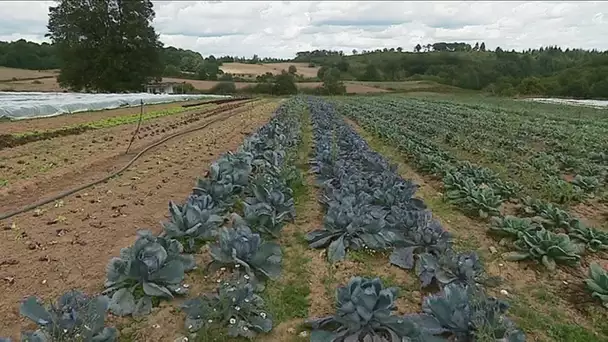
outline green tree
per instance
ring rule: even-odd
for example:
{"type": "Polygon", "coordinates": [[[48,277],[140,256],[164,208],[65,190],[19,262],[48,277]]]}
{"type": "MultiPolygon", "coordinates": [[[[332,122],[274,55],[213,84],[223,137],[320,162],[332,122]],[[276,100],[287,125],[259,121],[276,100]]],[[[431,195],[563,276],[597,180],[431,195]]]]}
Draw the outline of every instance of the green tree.
{"type": "Polygon", "coordinates": [[[162,45],[151,24],[155,15],[151,0],[132,0],[128,1],[114,0],[62,0],[55,6],[49,8],[48,36],[53,43],[60,61],[60,72],[58,80],[61,85],[75,90],[88,90],[106,92],[140,91],[146,83],[161,76],[163,69],[159,54],[162,45]]]}
{"type": "Polygon", "coordinates": [[[367,81],[380,81],[382,80],[377,68],[374,64],[370,63],[371,64],[368,64],[363,75],[361,76],[360,80],[367,81]]]}
{"type": "Polygon", "coordinates": [[[295,78],[293,74],[287,72],[286,73],[284,69],[281,74],[276,76],[273,87],[272,92],[275,95],[284,95],[297,94],[298,90],[295,82],[295,78]]]}
{"type": "Polygon", "coordinates": [[[235,83],[232,81],[222,81],[224,82],[220,82],[214,86],[210,89],[210,93],[215,94],[231,94],[236,93],[237,89],[235,83]]]}
{"type": "Polygon", "coordinates": [[[479,47],[479,51],[484,52],[486,51],[485,41],[484,43],[483,41],[479,47]]]}
{"type": "Polygon", "coordinates": [[[340,80],[340,70],[336,68],[328,68],[323,74],[323,83],[321,89],[323,93],[330,95],[338,95],[346,93],[346,89],[344,85],[340,80]]]}
{"type": "Polygon", "coordinates": [[[288,69],[288,73],[289,73],[293,75],[295,75],[297,73],[297,69],[295,65],[290,65],[288,69]]]}
{"type": "Polygon", "coordinates": [[[415,52],[420,52],[422,48],[423,47],[419,44],[417,44],[414,49],[415,52]]]}

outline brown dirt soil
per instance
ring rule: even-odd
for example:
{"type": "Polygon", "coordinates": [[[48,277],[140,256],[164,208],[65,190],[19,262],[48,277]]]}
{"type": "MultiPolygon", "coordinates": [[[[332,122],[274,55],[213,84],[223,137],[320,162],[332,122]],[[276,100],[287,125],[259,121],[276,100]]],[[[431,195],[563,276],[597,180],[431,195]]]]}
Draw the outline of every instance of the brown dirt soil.
{"type": "Polygon", "coordinates": [[[283,70],[287,71],[290,65],[294,65],[297,69],[297,74],[301,74],[305,77],[316,77],[319,67],[309,67],[307,63],[291,63],[279,63],[257,64],[235,63],[224,63],[220,68],[224,73],[239,74],[246,74],[255,76],[264,74],[268,72],[275,74],[280,74],[283,70]]]}
{"type": "Polygon", "coordinates": [[[569,208],[571,212],[581,219],[583,222],[596,228],[599,228],[604,226],[608,227],[608,206],[606,203],[602,203],[596,200],[593,200],[586,203],[581,203],[576,205],[569,208]]]}
{"type": "Polygon", "coordinates": [[[33,70],[23,69],[4,67],[0,67],[0,82],[11,81],[15,78],[19,80],[20,79],[30,79],[42,77],[54,77],[58,74],[56,70],[33,70]]]}
{"type": "MultiPolygon", "coordinates": [[[[196,123],[227,108],[234,108],[240,104],[230,103],[206,110],[196,109],[179,114],[159,118],[142,123],[138,134],[128,155],[124,154],[137,125],[125,125],[90,131],[77,135],[64,136],[42,141],[38,141],[8,149],[0,150],[0,162],[1,178],[9,184],[0,188],[0,207],[7,211],[20,205],[32,202],[28,193],[38,193],[38,198],[65,187],[64,178],[73,181],[77,178],[83,183],[100,178],[107,173],[118,169],[116,163],[124,164],[135,155],[134,152],[155,141],[159,140],[167,134],[176,132],[186,126],[194,127],[196,123]],[[103,170],[101,173],[91,175],[83,171],[91,168],[103,170]]],[[[243,106],[254,106],[250,103],[243,106]]]]}
{"type": "MultiPolygon", "coordinates": [[[[188,134],[175,138],[148,152],[123,174],[104,183],[43,207],[38,211],[24,213],[2,222],[0,249],[2,253],[0,264],[0,291],[5,294],[0,299],[0,310],[5,314],[0,325],[0,335],[15,337],[28,323],[19,316],[19,303],[26,296],[35,295],[50,301],[67,290],[77,288],[89,293],[97,293],[102,290],[106,265],[112,256],[118,255],[121,248],[129,246],[134,240],[136,229],[149,228],[157,234],[160,230],[159,221],[165,220],[168,200],[182,201],[190,192],[197,176],[201,176],[211,163],[223,152],[236,149],[244,137],[263,124],[278,104],[274,102],[260,103],[244,111],[234,110],[238,114],[211,125],[202,131],[188,134]]],[[[58,138],[45,142],[48,146],[56,140],[76,138],[81,139],[80,144],[86,146],[92,134],[107,135],[116,138],[105,145],[106,151],[81,164],[80,173],[64,171],[59,179],[51,177],[53,185],[46,189],[44,184],[0,199],[3,211],[37,200],[47,194],[69,188],[100,177],[123,165],[133,155],[110,158],[112,148],[122,151],[129,132],[125,131],[89,132],[79,136],[58,138]],[[100,163],[94,164],[93,159],[101,159],[100,163]]],[[[166,341],[177,332],[164,329],[148,329],[156,337],[146,336],[145,341],[166,341]]],[[[206,288],[205,281],[194,275],[187,278],[195,293],[206,288]]],[[[161,306],[149,321],[165,321],[163,313],[170,309],[161,306]]],[[[34,143],[22,147],[31,149],[22,151],[23,158],[32,158],[34,143]]],[[[170,322],[161,325],[179,326],[180,316],[174,315],[170,322]]],[[[105,148],[88,144],[91,152],[105,148]]],[[[143,142],[134,146],[133,154],[143,147],[143,142]]],[[[63,144],[64,154],[70,155],[68,145],[63,144]]],[[[38,181],[38,177],[32,180],[33,185],[38,181]]]]}
{"type": "MultiPolygon", "coordinates": [[[[127,108],[123,108],[67,114],[51,117],[43,118],[25,119],[21,120],[0,122],[0,131],[3,134],[8,134],[52,130],[75,125],[84,124],[95,121],[111,118],[139,114],[141,107],[131,107],[127,108]]],[[[144,113],[159,111],[182,106],[184,104],[199,103],[201,100],[187,101],[161,104],[147,105],[144,106],[144,113]]]]}
{"type": "MultiPolygon", "coordinates": [[[[570,301],[573,297],[564,296],[564,286],[568,284],[581,284],[587,268],[587,260],[583,260],[583,267],[579,268],[560,267],[553,273],[546,272],[542,266],[532,262],[509,262],[502,259],[501,254],[513,250],[487,234],[488,224],[467,217],[458,212],[450,205],[443,202],[440,189],[434,181],[414,171],[396,148],[385,145],[368,134],[352,120],[345,119],[361,136],[365,138],[372,148],[394,163],[398,164],[398,171],[404,179],[410,179],[419,186],[417,193],[420,198],[424,200],[445,229],[454,235],[455,249],[459,250],[476,251],[483,260],[486,271],[490,276],[499,276],[504,280],[497,288],[488,288],[489,293],[498,297],[505,297],[499,290],[504,290],[508,291],[507,299],[512,302],[523,303],[534,310],[545,313],[552,312],[547,308],[550,306],[564,314],[568,321],[592,330],[589,318],[570,301]],[[549,304],[544,301],[531,297],[531,289],[541,290],[551,294],[555,299],[554,303],[549,304]],[[496,248],[495,254],[490,251],[490,247],[496,248]]],[[[531,341],[547,341],[548,339],[541,331],[526,332],[531,341]]],[[[517,324],[520,317],[513,317],[517,324]]],[[[580,295],[576,300],[581,301],[580,295]]]]}
{"type": "Polygon", "coordinates": [[[0,91],[31,91],[54,92],[62,92],[66,90],[61,87],[54,76],[53,78],[47,78],[35,80],[25,80],[6,82],[0,82],[0,91]]]}

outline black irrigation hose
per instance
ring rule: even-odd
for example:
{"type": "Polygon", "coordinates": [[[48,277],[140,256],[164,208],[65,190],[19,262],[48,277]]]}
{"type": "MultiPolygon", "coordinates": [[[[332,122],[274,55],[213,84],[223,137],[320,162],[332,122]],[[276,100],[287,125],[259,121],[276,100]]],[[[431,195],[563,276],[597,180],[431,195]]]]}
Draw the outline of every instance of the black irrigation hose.
{"type": "Polygon", "coordinates": [[[214,123],[228,118],[240,113],[249,108],[241,108],[229,115],[219,117],[207,122],[203,125],[189,129],[185,131],[178,132],[168,136],[146,147],[133,158],[124,166],[120,169],[103,178],[86,184],[59,194],[47,199],[27,206],[18,210],[6,213],[0,214],[0,221],[31,210],[43,205],[47,204],[65,197],[90,187],[101,183],[120,174],[129,168],[135,161],[152,148],[156,147],[173,138],[205,128],[214,123]]]}

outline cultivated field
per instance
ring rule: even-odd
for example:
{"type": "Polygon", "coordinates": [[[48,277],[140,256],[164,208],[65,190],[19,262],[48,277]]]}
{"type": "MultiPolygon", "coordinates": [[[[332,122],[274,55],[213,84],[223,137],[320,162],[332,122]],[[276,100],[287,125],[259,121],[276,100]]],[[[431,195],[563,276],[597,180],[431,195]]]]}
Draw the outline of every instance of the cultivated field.
{"type": "Polygon", "coordinates": [[[289,65],[294,65],[297,69],[297,73],[302,75],[307,78],[316,78],[319,67],[309,67],[307,63],[280,63],[258,64],[234,63],[222,63],[221,70],[226,73],[230,73],[234,75],[243,76],[254,76],[262,75],[268,72],[275,74],[280,74],[283,70],[288,71],[289,65]]]}
{"type": "MultiPolygon", "coordinates": [[[[4,213],[114,172],[147,146],[171,134],[210,124],[199,131],[184,134],[151,149],[122,174],[36,209],[1,221],[0,264],[0,310],[6,313],[0,325],[0,336],[17,337],[20,330],[37,327],[18,313],[24,296],[35,295],[49,301],[74,288],[95,295],[103,310],[89,325],[100,327],[92,334],[120,341],[279,341],[328,341],[338,333],[363,340],[370,336],[417,341],[607,341],[608,327],[602,301],[608,298],[608,275],[604,269],[608,242],[605,150],[608,119],[601,110],[491,99],[455,97],[426,98],[385,95],[325,99],[304,97],[181,108],[150,109],[128,156],[124,154],[135,126],[132,114],[96,118],[83,123],[83,115],[53,119],[45,127],[56,132],[68,126],[91,128],[0,150],[0,207],[4,213]]],[[[24,307],[32,319],[41,316],[40,308],[31,300],[24,307]]],[[[77,329],[59,327],[62,340],[74,340],[77,329]]],[[[16,135],[37,134],[25,126],[16,135]]]]}
{"type": "MultiPolygon", "coordinates": [[[[390,92],[386,90],[379,87],[365,85],[358,82],[344,82],[346,87],[347,93],[358,94],[371,93],[390,92]]],[[[163,81],[170,82],[186,82],[192,84],[196,89],[205,90],[209,90],[219,83],[218,81],[210,81],[194,80],[175,78],[163,78],[163,81]]],[[[302,82],[296,84],[298,88],[313,88],[321,86],[322,82],[302,82]]],[[[255,85],[255,83],[245,82],[234,82],[238,90],[246,87],[255,85]]]]}
{"type": "Polygon", "coordinates": [[[34,70],[18,69],[16,68],[0,67],[0,82],[11,81],[15,80],[28,79],[40,78],[47,77],[54,77],[58,74],[56,70],[40,70],[42,71],[34,70]]]}
{"type": "Polygon", "coordinates": [[[503,282],[489,291],[509,300],[512,306],[508,313],[527,334],[530,341],[603,341],[607,339],[606,311],[601,306],[605,288],[590,287],[590,267],[596,262],[595,281],[604,281],[608,243],[608,158],[608,118],[602,110],[587,108],[527,103],[506,100],[452,97],[450,101],[431,98],[384,97],[380,98],[346,98],[336,103],[339,112],[354,120],[353,125],[378,149],[399,165],[405,177],[413,179],[421,185],[420,195],[454,237],[455,248],[476,250],[489,274],[503,278],[503,282]]]}

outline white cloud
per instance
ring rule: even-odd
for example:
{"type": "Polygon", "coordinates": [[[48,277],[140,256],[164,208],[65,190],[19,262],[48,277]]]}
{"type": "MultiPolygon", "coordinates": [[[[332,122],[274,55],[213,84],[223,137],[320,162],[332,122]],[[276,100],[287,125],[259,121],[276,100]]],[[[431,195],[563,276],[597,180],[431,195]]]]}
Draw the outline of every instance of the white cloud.
{"type": "MultiPolygon", "coordinates": [[[[165,44],[198,51],[205,55],[223,55],[293,57],[298,50],[329,49],[347,51],[400,46],[409,51],[417,43],[431,43],[441,41],[463,41],[473,44],[478,41],[484,41],[487,47],[519,50],[551,45],[608,50],[608,2],[454,2],[393,2],[371,1],[367,2],[329,1],[306,2],[302,1],[263,2],[259,1],[154,1],[156,13],[155,26],[165,44]]],[[[3,18],[0,22],[0,40],[13,40],[23,38],[43,42],[46,26],[49,1],[1,1],[0,8],[3,18]]]]}

